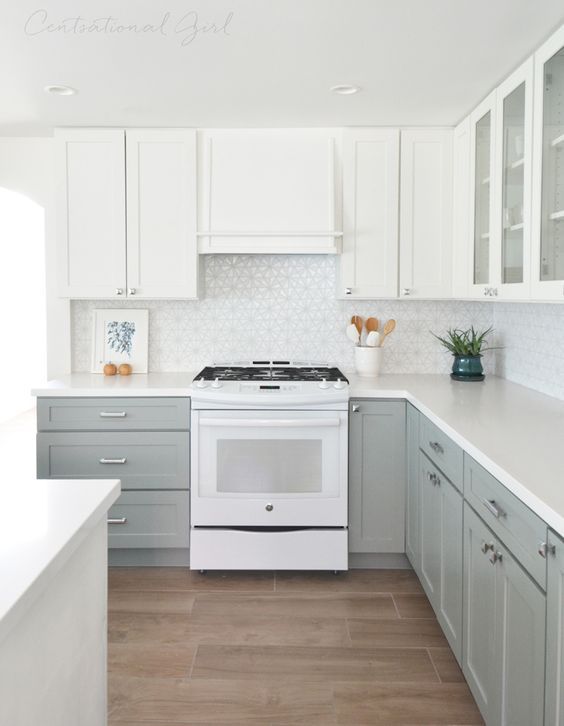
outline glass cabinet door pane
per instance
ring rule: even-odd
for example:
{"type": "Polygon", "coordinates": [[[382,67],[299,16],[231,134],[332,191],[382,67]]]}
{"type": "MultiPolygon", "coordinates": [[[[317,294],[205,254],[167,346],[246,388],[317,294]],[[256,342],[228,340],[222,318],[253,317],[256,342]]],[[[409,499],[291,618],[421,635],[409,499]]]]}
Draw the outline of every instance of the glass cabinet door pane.
{"type": "Polygon", "coordinates": [[[544,68],[543,112],[543,155],[542,178],[542,204],[540,280],[545,281],[564,279],[564,48],[546,62],[544,68]]]}
{"type": "Polygon", "coordinates": [[[488,284],[490,275],[489,264],[490,234],[489,224],[490,216],[490,184],[491,134],[491,113],[487,112],[476,124],[475,159],[475,187],[474,192],[475,196],[474,229],[474,265],[473,276],[474,284],[488,284]]]}
{"type": "Polygon", "coordinates": [[[524,82],[503,100],[503,167],[502,210],[503,218],[502,249],[502,280],[503,284],[520,283],[524,282],[524,215],[524,166],[525,84],[524,82]]]}

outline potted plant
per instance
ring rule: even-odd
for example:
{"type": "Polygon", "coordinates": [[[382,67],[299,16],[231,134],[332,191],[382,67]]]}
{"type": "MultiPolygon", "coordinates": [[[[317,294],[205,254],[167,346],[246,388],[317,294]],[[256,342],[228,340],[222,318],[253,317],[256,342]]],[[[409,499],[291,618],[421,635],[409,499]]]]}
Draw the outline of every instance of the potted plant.
{"type": "Polygon", "coordinates": [[[485,378],[481,360],[483,351],[495,349],[491,347],[484,347],[488,336],[493,330],[492,326],[479,333],[473,326],[468,330],[455,329],[448,329],[445,338],[432,333],[454,357],[451,376],[452,380],[467,381],[481,381],[485,378]]]}

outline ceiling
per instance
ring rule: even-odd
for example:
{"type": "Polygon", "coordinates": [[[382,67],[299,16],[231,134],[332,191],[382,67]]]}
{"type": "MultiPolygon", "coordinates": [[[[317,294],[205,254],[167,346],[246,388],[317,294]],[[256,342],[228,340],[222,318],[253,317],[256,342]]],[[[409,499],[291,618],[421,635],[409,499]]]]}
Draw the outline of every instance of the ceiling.
{"type": "Polygon", "coordinates": [[[564,20],[563,0],[160,0],[8,0],[0,11],[0,86],[4,94],[0,108],[0,135],[46,133],[55,125],[162,126],[278,126],[455,124],[564,20]],[[67,84],[79,90],[77,96],[53,97],[42,90],[48,84],[67,84]],[[328,90],[336,84],[357,84],[363,90],[354,96],[337,96],[328,90]]]}

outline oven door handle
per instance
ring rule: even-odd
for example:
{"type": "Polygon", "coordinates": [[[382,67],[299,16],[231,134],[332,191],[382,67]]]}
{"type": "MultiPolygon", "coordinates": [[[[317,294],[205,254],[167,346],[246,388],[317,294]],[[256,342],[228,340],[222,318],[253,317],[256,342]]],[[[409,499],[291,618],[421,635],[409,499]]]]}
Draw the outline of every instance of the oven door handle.
{"type": "Polygon", "coordinates": [[[251,427],[294,428],[338,427],[341,423],[341,419],[337,417],[330,418],[302,419],[298,418],[294,419],[276,419],[214,418],[200,418],[199,423],[200,426],[222,427],[232,427],[236,428],[251,427]]]}

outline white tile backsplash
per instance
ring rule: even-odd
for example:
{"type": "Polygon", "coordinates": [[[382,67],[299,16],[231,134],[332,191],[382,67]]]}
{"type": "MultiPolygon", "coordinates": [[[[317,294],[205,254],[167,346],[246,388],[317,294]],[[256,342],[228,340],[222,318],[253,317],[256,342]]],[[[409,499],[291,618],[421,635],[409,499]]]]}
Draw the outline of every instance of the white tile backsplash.
{"type": "MultiPolygon", "coordinates": [[[[443,333],[447,327],[490,326],[493,321],[493,306],[479,302],[395,300],[361,301],[339,300],[335,299],[337,260],[334,256],[314,255],[211,255],[204,259],[204,295],[200,301],[72,301],[72,363],[74,372],[88,371],[90,367],[92,309],[99,307],[133,307],[149,309],[149,370],[154,372],[194,370],[213,361],[284,358],[334,363],[345,369],[353,369],[353,344],[345,337],[345,327],[353,314],[397,319],[397,330],[386,340],[383,373],[440,373],[449,371],[453,360],[428,331],[443,333]]],[[[485,371],[493,370],[493,356],[485,356],[485,371]]]]}

